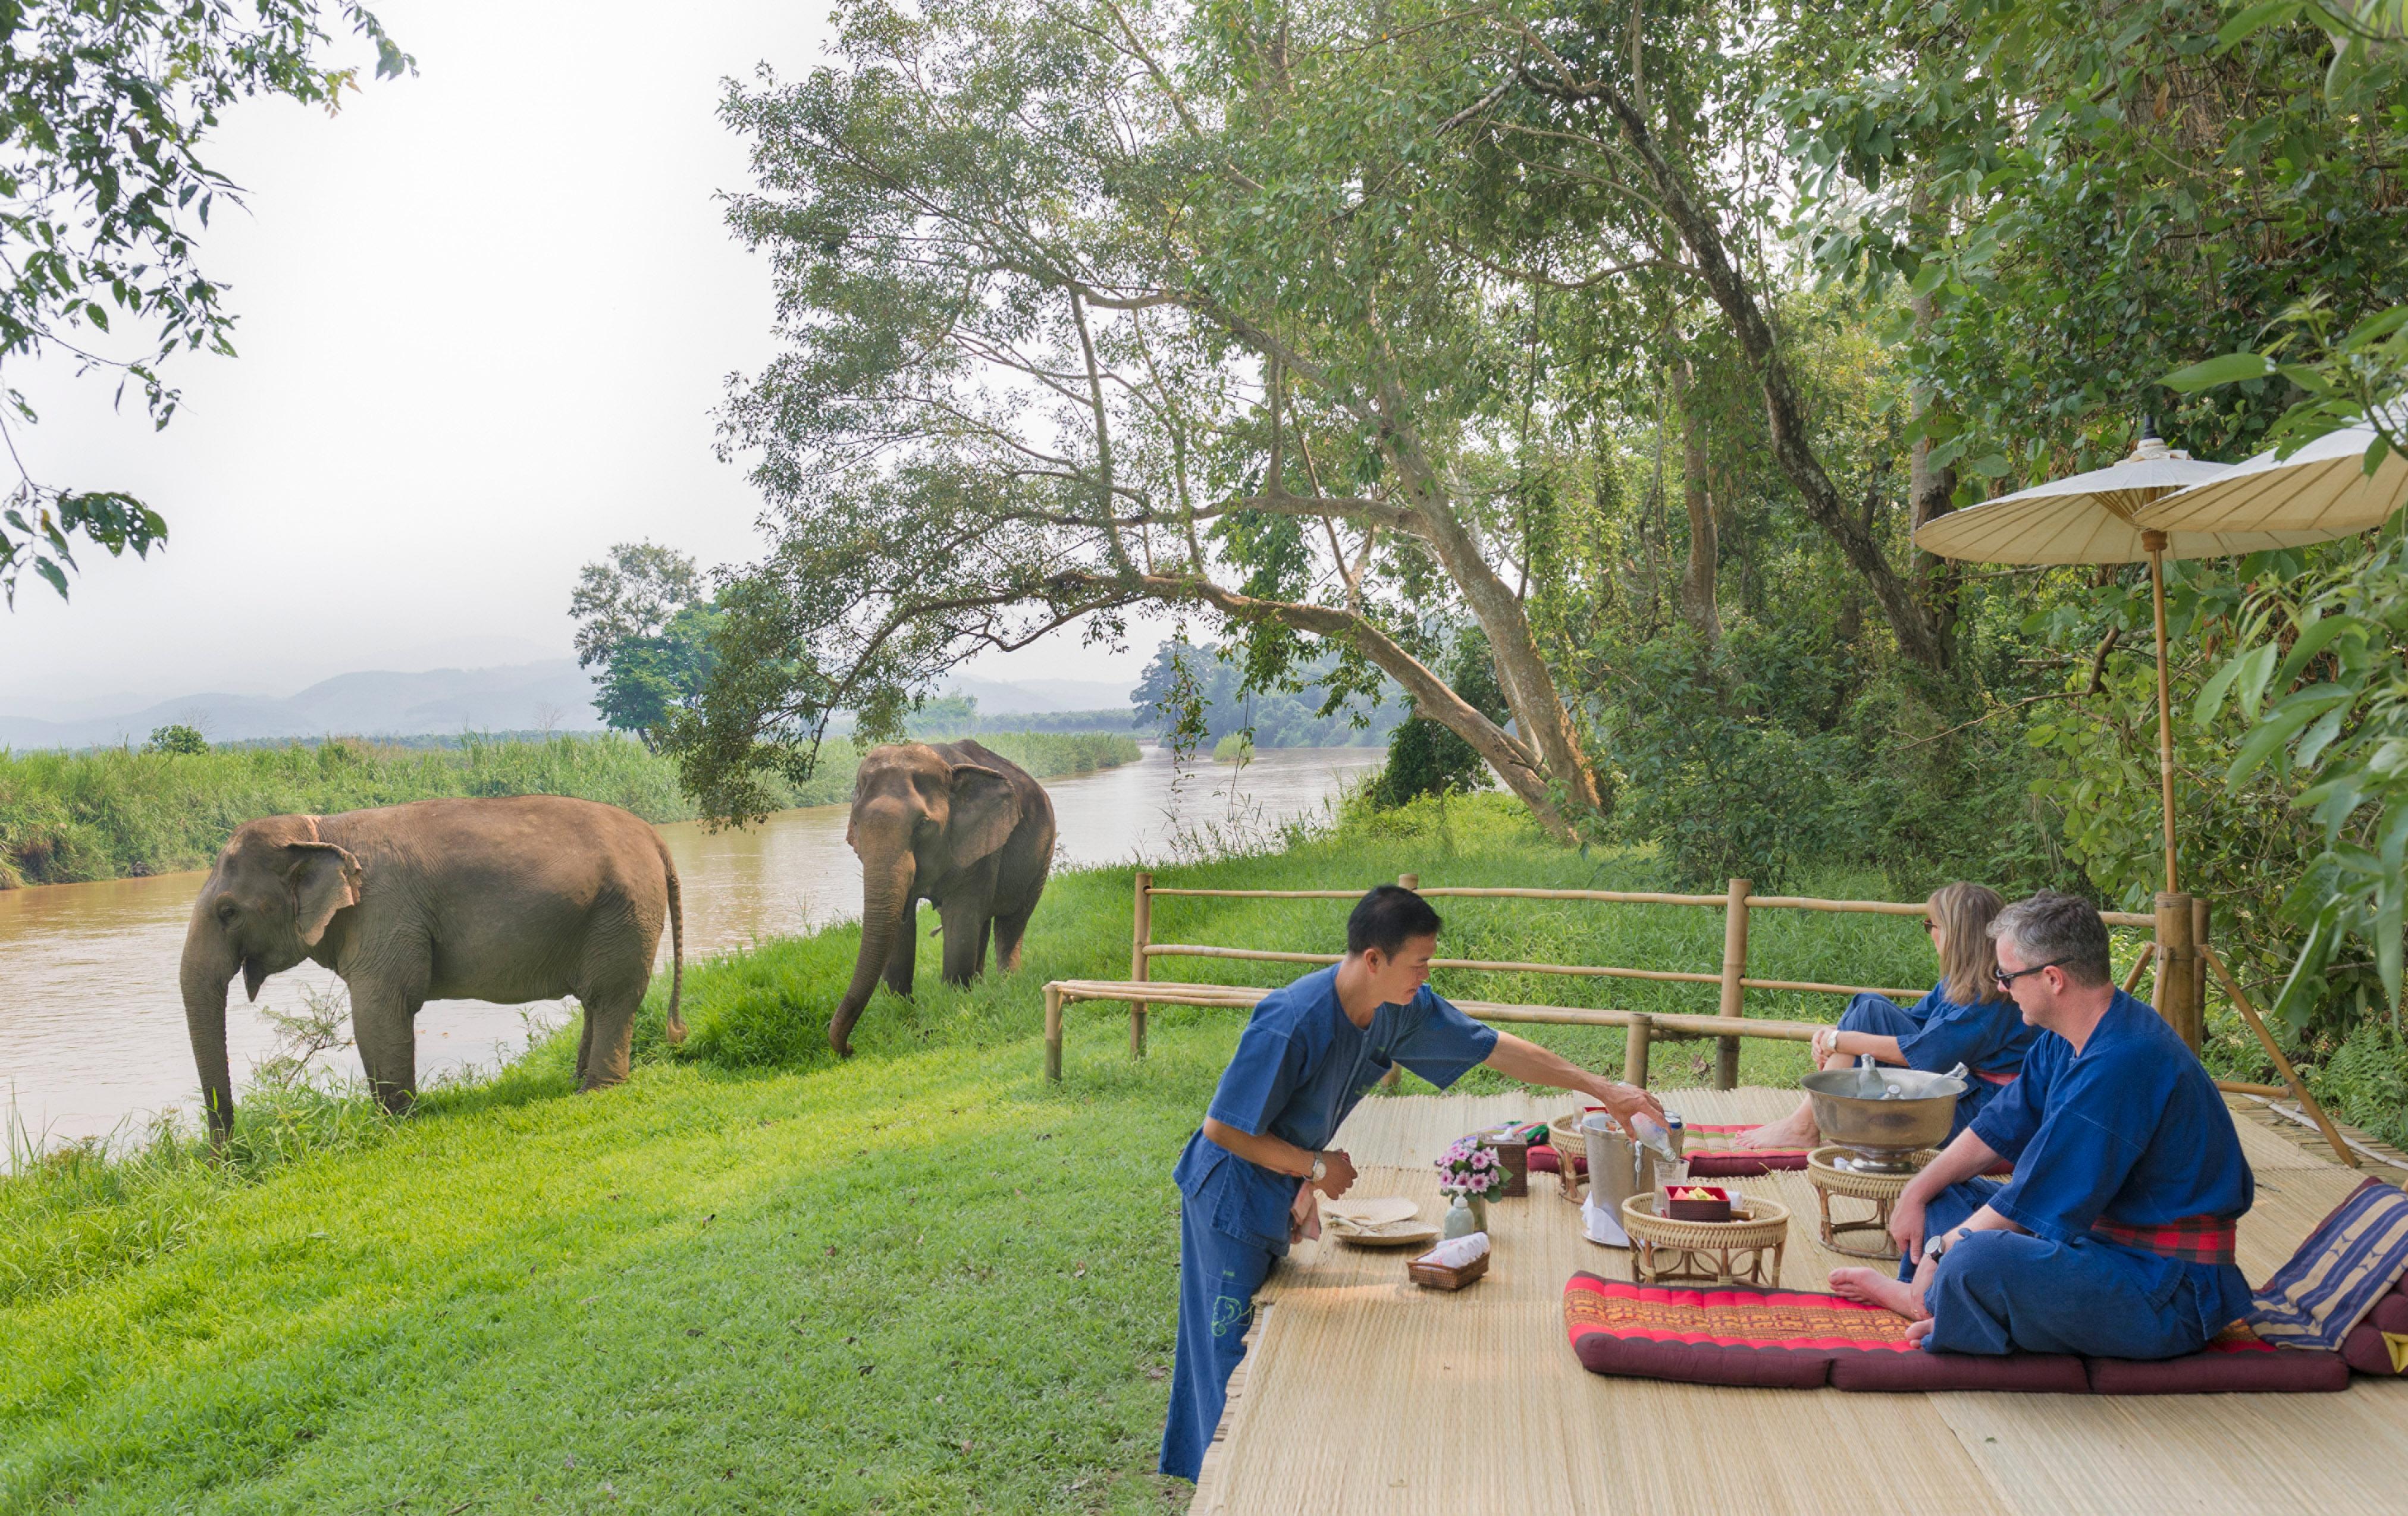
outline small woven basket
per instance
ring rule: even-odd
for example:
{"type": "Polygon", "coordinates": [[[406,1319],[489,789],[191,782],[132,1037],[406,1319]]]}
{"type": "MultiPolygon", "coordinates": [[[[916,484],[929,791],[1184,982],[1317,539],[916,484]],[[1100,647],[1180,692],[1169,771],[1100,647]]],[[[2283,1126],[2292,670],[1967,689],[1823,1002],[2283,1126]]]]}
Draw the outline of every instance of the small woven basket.
{"type": "Polygon", "coordinates": [[[1481,1278],[1487,1272],[1490,1253],[1484,1253],[1467,1265],[1455,1268],[1427,1263],[1417,1257],[1408,1261],[1407,1267],[1410,1280],[1418,1286],[1450,1292],[1461,1290],[1481,1278]]]}
{"type": "Polygon", "coordinates": [[[1629,1196],[1622,1205],[1622,1221],[1633,1243],[1631,1257],[1634,1279],[1654,1282],[1686,1280],[1720,1283],[1747,1282],[1768,1285],[1777,1282],[1790,1219],[1789,1209],[1778,1201],[1750,1194],[1734,1197],[1733,1206],[1745,1213],[1727,1222],[1680,1221],[1656,1213],[1659,1191],[1629,1196]]]}

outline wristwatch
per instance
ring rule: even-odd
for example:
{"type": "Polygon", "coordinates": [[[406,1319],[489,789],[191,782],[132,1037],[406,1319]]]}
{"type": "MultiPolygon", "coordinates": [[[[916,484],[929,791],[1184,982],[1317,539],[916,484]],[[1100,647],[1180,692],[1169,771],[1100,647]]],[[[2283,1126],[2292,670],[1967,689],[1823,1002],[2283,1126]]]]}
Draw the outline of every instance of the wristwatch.
{"type": "Polygon", "coordinates": [[[1317,1184],[1326,1178],[1326,1157],[1316,1151],[1308,1178],[1309,1182],[1317,1184]]]}
{"type": "Polygon", "coordinates": [[[1935,1261],[1946,1251],[1947,1242],[1945,1237],[1935,1235],[1927,1238],[1921,1256],[1928,1261],[1935,1261]]]}

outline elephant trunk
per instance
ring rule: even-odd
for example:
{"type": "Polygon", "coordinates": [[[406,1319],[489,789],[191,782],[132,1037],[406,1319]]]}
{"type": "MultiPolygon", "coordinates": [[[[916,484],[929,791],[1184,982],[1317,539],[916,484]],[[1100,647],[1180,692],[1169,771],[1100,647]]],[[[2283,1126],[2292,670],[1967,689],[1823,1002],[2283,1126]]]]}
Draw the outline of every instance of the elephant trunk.
{"type": "Polygon", "coordinates": [[[859,955],[851,981],[830,1023],[830,1044],[838,1055],[850,1057],[849,1035],[872,994],[901,933],[908,930],[915,861],[907,851],[901,857],[878,864],[865,863],[863,928],[859,955]]]}
{"type": "Polygon", "coordinates": [[[214,921],[196,917],[189,931],[181,961],[180,982],[190,1037],[204,1100],[208,1132],[213,1141],[222,1144],[232,1129],[235,1108],[226,1035],[226,1005],[230,981],[238,965],[237,955],[214,921]]]}

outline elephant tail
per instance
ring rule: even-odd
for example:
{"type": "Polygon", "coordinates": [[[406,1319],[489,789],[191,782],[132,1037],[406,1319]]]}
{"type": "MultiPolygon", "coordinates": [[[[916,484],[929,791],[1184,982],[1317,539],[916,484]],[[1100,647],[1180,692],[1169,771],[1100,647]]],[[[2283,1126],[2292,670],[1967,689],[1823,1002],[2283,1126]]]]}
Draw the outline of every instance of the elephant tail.
{"type": "Polygon", "coordinates": [[[687,1036],[687,1027],[681,1015],[682,975],[682,917],[681,883],[675,865],[665,844],[659,844],[666,878],[667,902],[672,938],[672,989],[666,1013],[666,1036],[672,1044],[683,1043],[687,1036]]]}

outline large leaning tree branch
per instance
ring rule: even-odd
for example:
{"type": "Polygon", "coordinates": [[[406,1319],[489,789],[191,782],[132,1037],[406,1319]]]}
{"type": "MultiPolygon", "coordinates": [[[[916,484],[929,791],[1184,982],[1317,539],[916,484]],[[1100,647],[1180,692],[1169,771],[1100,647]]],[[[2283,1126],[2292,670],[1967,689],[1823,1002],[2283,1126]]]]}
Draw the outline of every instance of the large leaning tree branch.
{"type": "MultiPolygon", "coordinates": [[[[1718,221],[1705,210],[1686,174],[1669,158],[1641,110],[1610,79],[1579,74],[1528,27],[1519,27],[1517,38],[1541,57],[1540,64],[1521,64],[1513,76],[1524,88],[1554,100],[1601,107],[1656,191],[1662,210],[1688,249],[1695,267],[1745,356],[1761,393],[1776,462],[1817,526],[1833,539],[1870,590],[1906,658],[1930,670],[1944,670],[1949,661],[1948,647],[1925,605],[1892,566],[1859,515],[1827,474],[1811,440],[1806,409],[1783,350],[1749,282],[1732,262],[1718,221]]],[[[1481,99],[1502,99],[1492,87],[1481,99]]]]}

